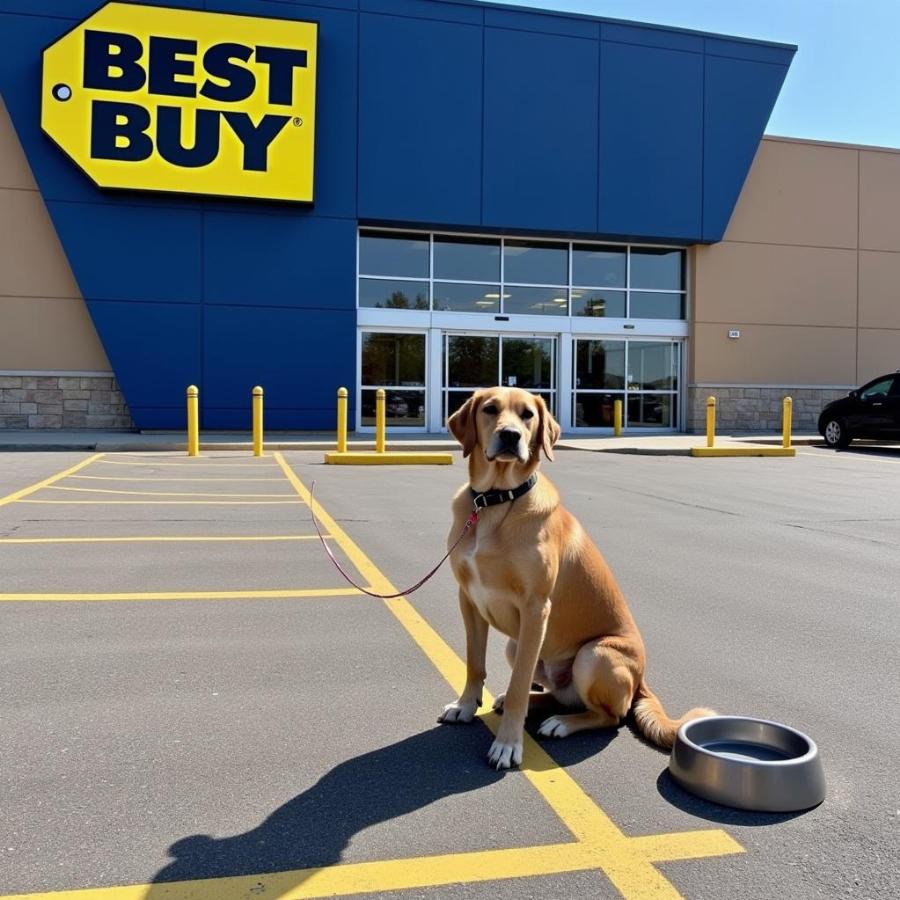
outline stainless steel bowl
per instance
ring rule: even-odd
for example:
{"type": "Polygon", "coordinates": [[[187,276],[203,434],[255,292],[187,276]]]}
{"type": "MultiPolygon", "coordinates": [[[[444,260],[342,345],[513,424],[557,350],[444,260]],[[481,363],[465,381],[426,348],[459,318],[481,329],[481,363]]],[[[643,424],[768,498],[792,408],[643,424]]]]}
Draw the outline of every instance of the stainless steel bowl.
{"type": "Polygon", "coordinates": [[[826,791],[824,773],[816,744],[805,734],[782,724],[760,719],[732,716],[715,716],[693,720],[683,725],[678,731],[669,762],[670,775],[685,789],[707,800],[739,809],[772,812],[785,812],[807,809],[823,802],[826,791]]]}

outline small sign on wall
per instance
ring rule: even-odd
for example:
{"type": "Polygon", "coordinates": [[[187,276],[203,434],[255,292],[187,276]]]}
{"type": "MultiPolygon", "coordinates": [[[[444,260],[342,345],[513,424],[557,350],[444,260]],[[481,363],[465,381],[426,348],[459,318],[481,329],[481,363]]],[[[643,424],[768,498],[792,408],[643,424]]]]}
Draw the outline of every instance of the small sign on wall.
{"type": "Polygon", "coordinates": [[[728,331],[728,339],[739,339],[741,335],[741,331],[736,329],[732,329],[728,331]]]}

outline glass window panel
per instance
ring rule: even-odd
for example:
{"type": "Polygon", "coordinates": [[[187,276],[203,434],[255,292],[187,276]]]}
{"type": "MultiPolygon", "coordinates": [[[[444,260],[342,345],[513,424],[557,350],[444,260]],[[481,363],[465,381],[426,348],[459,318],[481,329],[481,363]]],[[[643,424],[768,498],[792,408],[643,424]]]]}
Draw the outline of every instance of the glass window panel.
{"type": "Polygon", "coordinates": [[[501,383],[505,386],[514,386],[527,389],[552,388],[552,363],[553,341],[549,339],[503,338],[503,359],[501,383]]]}
{"type": "Polygon", "coordinates": [[[683,250],[641,248],[631,250],[630,287],[638,289],[669,290],[683,290],[683,250]]]}
{"type": "Polygon", "coordinates": [[[425,385],[425,352],[426,340],[424,334],[397,334],[374,332],[364,332],[362,336],[362,385],[387,386],[425,385]]]}
{"type": "Polygon", "coordinates": [[[671,428],[675,426],[676,406],[676,394],[629,394],[627,401],[627,424],[629,428],[671,428]]]}
{"type": "MultiPolygon", "coordinates": [[[[423,427],[425,423],[425,391],[410,391],[386,390],[386,424],[395,426],[412,427],[423,427]]],[[[374,426],[376,422],[376,391],[372,389],[362,389],[361,394],[361,425],[366,426],[374,426]]]]}
{"type": "Polygon", "coordinates": [[[435,237],[434,244],[434,278],[485,282],[500,281],[500,242],[473,238],[435,237]]]}
{"type": "Polygon", "coordinates": [[[589,285],[599,287],[617,287],[622,288],[626,287],[627,254],[626,249],[587,245],[575,245],[573,249],[572,272],[573,284],[589,285]]]}
{"type": "Polygon", "coordinates": [[[503,312],[515,314],[546,315],[567,315],[568,311],[567,288],[516,287],[507,284],[504,291],[503,312]]]}
{"type": "Polygon", "coordinates": [[[556,393],[548,391],[534,391],[535,394],[543,398],[552,415],[556,416],[556,407],[555,403],[556,393]]]}
{"type": "Polygon", "coordinates": [[[371,308],[402,309],[414,309],[425,310],[429,309],[428,298],[428,282],[389,280],[365,278],[359,278],[359,306],[371,308]]]}
{"type": "Polygon", "coordinates": [[[616,399],[623,400],[623,395],[618,393],[575,393],[574,423],[576,427],[607,427],[612,428],[614,424],[614,403],[616,399]]]}
{"type": "Polygon", "coordinates": [[[600,290],[588,288],[572,288],[571,295],[572,315],[587,317],[617,317],[624,318],[626,314],[626,291],[608,290],[600,290]]]}
{"type": "Polygon", "coordinates": [[[498,313],[500,309],[500,285],[475,285],[439,282],[434,282],[433,287],[434,294],[433,309],[440,310],[498,313]]]}
{"type": "Polygon", "coordinates": [[[472,394],[472,390],[448,390],[446,394],[447,410],[444,422],[446,425],[446,419],[459,409],[472,394]]]}
{"type": "Polygon", "coordinates": [[[445,384],[450,387],[460,387],[475,388],[493,386],[497,385],[499,373],[499,337],[448,335],[447,340],[447,360],[449,364],[449,370],[445,379],[445,384]]]}
{"type": "Polygon", "coordinates": [[[631,341],[628,348],[628,387],[632,390],[677,390],[676,354],[674,344],[665,342],[649,342],[631,341]]]}
{"type": "Polygon", "coordinates": [[[364,275],[378,275],[417,278],[429,278],[429,240],[427,236],[399,233],[389,235],[369,232],[361,232],[359,242],[359,274],[364,275]]]}
{"type": "Polygon", "coordinates": [[[636,291],[630,291],[630,318],[676,319],[684,319],[684,295],[673,293],[655,293],[636,291]]]}
{"type": "Polygon", "coordinates": [[[575,387],[592,389],[597,388],[609,388],[623,390],[625,383],[625,341],[579,340],[576,344],[576,356],[575,387]]]}
{"type": "Polygon", "coordinates": [[[892,386],[893,378],[882,380],[863,391],[860,396],[862,400],[871,399],[877,396],[887,396],[892,386]]]}
{"type": "Polygon", "coordinates": [[[514,240],[507,240],[504,245],[504,281],[531,284],[547,284],[568,285],[567,245],[542,243],[514,240]]]}

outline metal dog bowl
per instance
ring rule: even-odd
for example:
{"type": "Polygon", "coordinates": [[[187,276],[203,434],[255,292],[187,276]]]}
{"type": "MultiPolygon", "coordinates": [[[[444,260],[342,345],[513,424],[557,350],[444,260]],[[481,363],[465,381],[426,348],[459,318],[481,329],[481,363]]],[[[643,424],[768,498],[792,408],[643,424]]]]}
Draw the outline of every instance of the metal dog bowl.
{"type": "Polygon", "coordinates": [[[783,812],[807,809],[823,802],[826,792],[824,774],[816,744],[806,735],[785,725],[761,719],[731,716],[716,716],[692,720],[680,727],[669,760],[669,769],[674,779],[685,789],[707,800],[739,809],[770,812],[783,812]]]}

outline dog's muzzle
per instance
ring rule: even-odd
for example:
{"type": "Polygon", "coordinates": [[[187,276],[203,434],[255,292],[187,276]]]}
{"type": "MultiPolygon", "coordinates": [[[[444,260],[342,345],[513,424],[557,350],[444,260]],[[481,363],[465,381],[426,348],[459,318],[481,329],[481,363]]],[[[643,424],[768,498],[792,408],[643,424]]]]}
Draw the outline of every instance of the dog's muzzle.
{"type": "Polygon", "coordinates": [[[514,456],[522,462],[526,462],[528,458],[527,449],[524,445],[522,432],[512,428],[502,428],[494,433],[487,456],[491,461],[501,454],[509,454],[514,456]]]}

